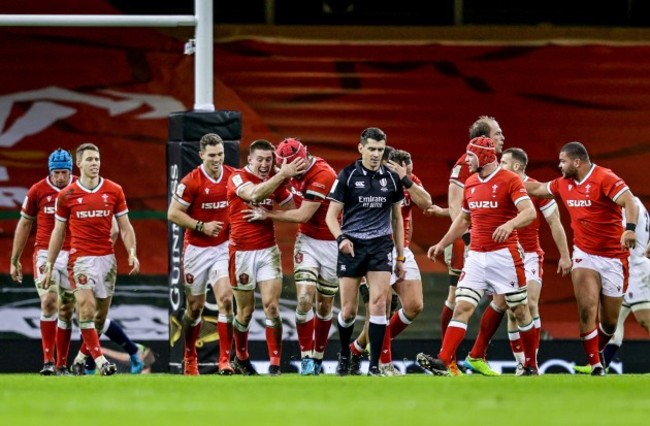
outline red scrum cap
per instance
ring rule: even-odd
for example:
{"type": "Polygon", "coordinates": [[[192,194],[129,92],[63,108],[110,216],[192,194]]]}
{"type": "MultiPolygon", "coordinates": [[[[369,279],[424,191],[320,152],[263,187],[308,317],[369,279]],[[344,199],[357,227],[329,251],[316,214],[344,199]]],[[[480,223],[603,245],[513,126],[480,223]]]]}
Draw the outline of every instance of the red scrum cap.
{"type": "Polygon", "coordinates": [[[481,168],[488,164],[496,161],[496,152],[494,143],[492,139],[483,136],[479,136],[471,140],[467,146],[466,150],[476,155],[479,163],[478,167],[481,168]]]}
{"type": "Polygon", "coordinates": [[[279,165],[285,158],[288,164],[292,162],[297,158],[306,159],[307,155],[307,151],[305,146],[296,138],[286,138],[279,144],[276,150],[276,160],[279,165]]]}

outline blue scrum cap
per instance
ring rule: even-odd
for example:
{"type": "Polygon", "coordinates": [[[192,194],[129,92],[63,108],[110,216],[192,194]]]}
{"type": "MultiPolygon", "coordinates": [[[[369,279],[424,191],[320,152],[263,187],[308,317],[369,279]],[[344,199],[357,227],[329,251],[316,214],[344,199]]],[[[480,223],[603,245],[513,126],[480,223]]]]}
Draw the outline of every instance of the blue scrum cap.
{"type": "Polygon", "coordinates": [[[54,170],[61,170],[66,169],[72,171],[73,165],[72,158],[69,152],[60,148],[51,153],[48,159],[48,166],[50,173],[54,170]]]}

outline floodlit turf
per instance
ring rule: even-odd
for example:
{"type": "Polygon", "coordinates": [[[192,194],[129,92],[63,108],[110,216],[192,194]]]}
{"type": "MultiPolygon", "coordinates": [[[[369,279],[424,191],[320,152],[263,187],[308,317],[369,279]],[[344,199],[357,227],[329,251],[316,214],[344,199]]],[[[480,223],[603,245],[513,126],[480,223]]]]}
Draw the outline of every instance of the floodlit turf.
{"type": "Polygon", "coordinates": [[[143,425],[293,425],[396,425],[401,426],[447,424],[455,426],[505,424],[534,425],[581,425],[614,424],[620,425],[647,424],[650,413],[648,394],[650,375],[614,375],[603,377],[552,375],[537,377],[521,377],[505,376],[489,378],[474,375],[454,378],[413,375],[402,377],[337,377],[333,376],[303,377],[290,373],[279,377],[244,377],[153,375],[99,377],[41,377],[37,375],[0,375],[0,416],[2,425],[143,425]]]}

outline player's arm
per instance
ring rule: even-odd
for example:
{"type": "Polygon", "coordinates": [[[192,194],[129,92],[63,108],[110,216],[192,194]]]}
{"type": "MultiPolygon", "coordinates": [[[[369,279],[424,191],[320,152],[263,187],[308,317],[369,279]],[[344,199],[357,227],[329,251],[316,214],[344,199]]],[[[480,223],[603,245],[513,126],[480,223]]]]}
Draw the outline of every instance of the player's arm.
{"type": "Polygon", "coordinates": [[[332,200],[329,205],[326,217],[326,223],[330,231],[336,240],[337,242],[339,251],[350,255],[354,258],[353,242],[342,233],[341,227],[339,222],[339,218],[343,209],[343,204],[335,200],[332,200]]]}
{"type": "Polygon", "coordinates": [[[299,175],[305,170],[306,164],[303,158],[297,158],[292,162],[287,164],[285,159],[278,172],[267,180],[258,184],[248,184],[240,186],[237,192],[237,195],[246,201],[253,202],[261,202],[267,198],[288,178],[299,175]]]}
{"type": "Polygon", "coordinates": [[[65,237],[66,227],[66,222],[56,219],[55,221],[54,227],[49,241],[47,258],[45,266],[45,270],[43,279],[40,285],[45,289],[49,288],[51,280],[53,265],[62,249],[65,237]]]}
{"type": "Polygon", "coordinates": [[[615,200],[616,204],[624,208],[625,210],[626,229],[621,236],[620,240],[622,248],[634,248],[636,243],[636,235],[635,230],[639,212],[632,193],[630,190],[624,192],[615,200]]]}
{"type": "Polygon", "coordinates": [[[389,169],[398,174],[403,186],[409,194],[412,202],[420,208],[426,211],[429,207],[433,205],[431,195],[421,186],[412,181],[408,175],[405,167],[397,162],[390,160],[387,165],[389,169]]]}
{"type": "Polygon", "coordinates": [[[552,236],[553,239],[560,255],[560,259],[558,263],[558,268],[557,272],[564,276],[566,276],[571,270],[572,262],[568,246],[566,234],[561,222],[559,209],[555,203],[549,213],[544,212],[544,216],[551,230],[552,236]]]}
{"type": "Polygon", "coordinates": [[[549,192],[548,187],[548,183],[540,182],[535,182],[525,181],[524,184],[525,188],[529,195],[539,198],[554,198],[553,194],[549,192]]]}
{"type": "Polygon", "coordinates": [[[217,221],[204,222],[193,218],[187,213],[189,206],[182,204],[172,197],[170,205],[168,209],[168,220],[183,228],[203,233],[209,236],[217,236],[223,227],[223,222],[217,221]]]}
{"type": "Polygon", "coordinates": [[[471,216],[461,210],[452,223],[450,227],[447,232],[439,242],[438,245],[441,245],[443,249],[448,245],[452,243],[463,235],[468,232],[471,221],[471,216]]]}
{"type": "Polygon", "coordinates": [[[423,214],[426,216],[446,217],[450,217],[450,209],[441,207],[435,204],[433,204],[423,211],[423,214]]]}
{"type": "Polygon", "coordinates": [[[269,218],[276,221],[294,223],[305,223],[310,220],[321,205],[321,203],[307,200],[303,200],[302,204],[298,209],[278,210],[269,210],[259,207],[254,207],[248,210],[244,210],[244,216],[248,221],[259,220],[263,220],[269,218]]]}
{"type": "Polygon", "coordinates": [[[135,232],[127,214],[117,217],[117,221],[123,241],[125,247],[129,255],[128,263],[132,268],[128,275],[138,274],[140,267],[140,263],[137,257],[136,238],[135,232]]]}
{"type": "Polygon", "coordinates": [[[295,200],[294,202],[293,196],[290,196],[292,197],[280,204],[281,209],[284,210],[294,210],[296,209],[295,204],[295,200]]]}
{"type": "Polygon", "coordinates": [[[442,254],[446,246],[447,246],[468,232],[471,222],[471,218],[469,213],[464,212],[461,210],[452,223],[447,232],[439,242],[428,249],[427,255],[431,260],[435,262],[437,257],[442,254]]]}
{"type": "Polygon", "coordinates": [[[536,212],[532,201],[527,197],[524,199],[520,199],[516,204],[519,213],[512,219],[497,227],[492,236],[493,240],[497,242],[505,242],[514,229],[518,229],[526,226],[532,222],[536,217],[536,212]]]}
{"type": "Polygon", "coordinates": [[[402,202],[392,203],[391,215],[393,235],[393,241],[395,246],[397,257],[395,260],[394,270],[399,280],[403,278],[406,272],[404,264],[405,260],[404,251],[404,229],[402,213],[402,202]]]}
{"type": "MultiPolygon", "coordinates": [[[[453,223],[457,217],[461,214],[462,210],[462,203],[464,195],[464,188],[454,181],[450,181],[448,189],[448,213],[453,223]]],[[[466,246],[469,246],[470,240],[470,236],[469,231],[467,231],[461,235],[466,246]]]]}
{"type": "MultiPolygon", "coordinates": [[[[110,234],[110,238],[112,242],[113,246],[114,246],[117,240],[121,233],[120,230],[119,226],[115,217],[115,215],[112,219],[112,222],[110,234]]],[[[124,238],[124,236],[121,237],[124,238]]]]}
{"type": "Polygon", "coordinates": [[[22,271],[22,266],[20,261],[34,221],[25,217],[21,216],[18,222],[15,232],[11,254],[10,267],[10,273],[11,277],[15,282],[22,283],[23,276],[22,271]]]}
{"type": "Polygon", "coordinates": [[[456,183],[450,182],[448,190],[448,204],[449,216],[453,222],[458,216],[461,212],[462,203],[463,197],[463,188],[456,183]]]}
{"type": "Polygon", "coordinates": [[[404,253],[404,230],[402,213],[401,208],[401,202],[397,203],[392,204],[391,218],[392,222],[393,238],[398,258],[403,257],[404,253]]]}

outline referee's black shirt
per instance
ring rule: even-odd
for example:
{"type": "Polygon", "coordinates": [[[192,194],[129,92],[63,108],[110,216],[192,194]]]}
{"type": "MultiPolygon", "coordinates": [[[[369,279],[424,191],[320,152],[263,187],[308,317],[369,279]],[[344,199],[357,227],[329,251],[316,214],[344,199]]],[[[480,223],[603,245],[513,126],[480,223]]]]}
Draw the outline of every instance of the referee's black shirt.
{"type": "Polygon", "coordinates": [[[391,217],[391,208],[394,203],[401,202],[404,198],[403,188],[398,175],[382,165],[377,171],[371,171],[362,166],[361,159],[341,170],[327,198],[343,204],[342,233],[355,239],[367,240],[392,234],[391,217]]]}

